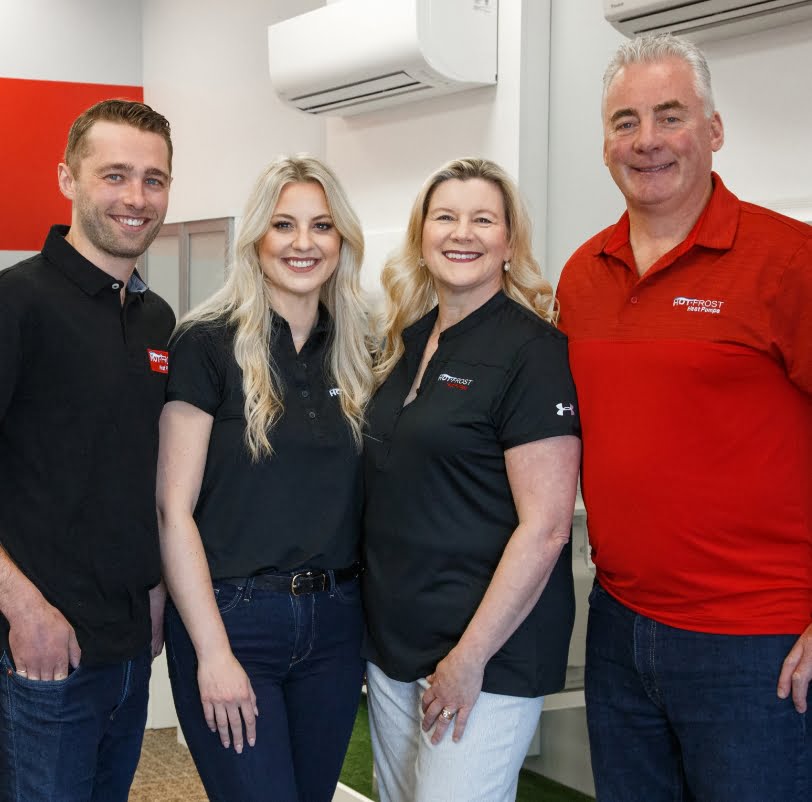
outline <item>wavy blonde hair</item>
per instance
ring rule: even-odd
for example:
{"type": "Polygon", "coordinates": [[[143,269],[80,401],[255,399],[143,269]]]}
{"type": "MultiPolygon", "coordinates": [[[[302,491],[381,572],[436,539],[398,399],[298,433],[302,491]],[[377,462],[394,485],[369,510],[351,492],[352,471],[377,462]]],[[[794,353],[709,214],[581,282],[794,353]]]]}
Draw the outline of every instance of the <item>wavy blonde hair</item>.
{"type": "Polygon", "coordinates": [[[364,242],[360,223],[335,175],[323,162],[309,155],[301,154],[293,157],[283,157],[270,164],[259,177],[247,202],[236,243],[228,277],[222,289],[186,315],[179,324],[176,336],[194,323],[215,322],[231,324],[235,327],[234,354],[243,376],[246,445],[254,461],[273,454],[270,433],[284,411],[281,379],[270,350],[271,335],[275,314],[270,304],[270,295],[258,257],[258,245],[267,232],[282,189],[290,183],[318,183],[324,191],[332,219],[341,238],[338,266],[320,290],[320,299],[332,316],[334,325],[328,348],[328,360],[331,377],[341,391],[339,395],[342,412],[350,427],[357,446],[361,446],[365,407],[374,386],[367,310],[360,285],[359,275],[364,253],[364,242]]]}
{"type": "Polygon", "coordinates": [[[422,233],[433,193],[442,182],[454,179],[464,181],[480,178],[493,184],[500,190],[503,199],[509,247],[512,253],[509,271],[502,273],[502,290],[511,298],[554,326],[557,316],[557,308],[551,284],[543,278],[539,264],[532,255],[530,218],[517,187],[503,168],[491,161],[479,158],[461,158],[449,162],[430,175],[422,187],[412,207],[404,242],[399,251],[386,262],[381,277],[385,298],[384,308],[378,322],[382,343],[376,359],[375,374],[378,385],[384,381],[404,352],[402,332],[437,304],[437,295],[432,276],[422,262],[422,233]]]}

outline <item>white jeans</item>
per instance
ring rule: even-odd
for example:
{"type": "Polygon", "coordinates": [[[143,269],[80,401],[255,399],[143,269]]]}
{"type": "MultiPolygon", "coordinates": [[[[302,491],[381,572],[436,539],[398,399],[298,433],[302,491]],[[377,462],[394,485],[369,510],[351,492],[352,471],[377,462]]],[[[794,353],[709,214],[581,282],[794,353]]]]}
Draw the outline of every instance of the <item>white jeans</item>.
{"type": "Polygon", "coordinates": [[[427,684],[424,680],[406,683],[393,680],[374,664],[367,662],[367,682],[372,746],[381,802],[514,802],[516,795],[518,775],[540,716],[544,697],[526,698],[481,692],[471,713],[462,740],[452,742],[453,723],[439,744],[431,744],[431,732],[423,733],[421,699],[427,684]]]}

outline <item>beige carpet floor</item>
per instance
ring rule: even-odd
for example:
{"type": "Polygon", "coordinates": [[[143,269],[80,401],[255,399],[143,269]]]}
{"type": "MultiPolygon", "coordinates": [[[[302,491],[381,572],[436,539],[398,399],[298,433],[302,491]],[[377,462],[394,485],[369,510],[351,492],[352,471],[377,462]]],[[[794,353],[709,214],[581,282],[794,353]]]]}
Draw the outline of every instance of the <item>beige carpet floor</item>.
{"type": "Polygon", "coordinates": [[[188,750],[177,743],[175,728],[156,730],[146,730],[141,756],[129,797],[129,802],[207,802],[207,798],[188,750]]]}

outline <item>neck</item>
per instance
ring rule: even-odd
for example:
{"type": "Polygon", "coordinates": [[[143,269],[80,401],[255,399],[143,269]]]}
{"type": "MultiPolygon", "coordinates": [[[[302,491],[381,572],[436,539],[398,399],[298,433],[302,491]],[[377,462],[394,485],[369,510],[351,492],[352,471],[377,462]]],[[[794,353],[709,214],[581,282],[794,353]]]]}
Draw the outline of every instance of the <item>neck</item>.
{"type": "Polygon", "coordinates": [[[95,247],[82,233],[78,227],[72,225],[65,238],[70,245],[88,261],[126,286],[135,269],[136,258],[115,257],[95,247]]]}
{"type": "Polygon", "coordinates": [[[442,332],[459,322],[491,299],[501,289],[497,287],[486,293],[478,293],[474,295],[458,296],[438,289],[438,315],[435,327],[438,333],[442,332]]]}
{"type": "Polygon", "coordinates": [[[289,325],[295,347],[298,352],[307,340],[318,318],[318,296],[272,297],[270,302],[275,313],[281,316],[289,325]]]}
{"type": "Polygon", "coordinates": [[[696,198],[676,209],[665,209],[660,207],[628,206],[630,244],[634,255],[638,273],[641,276],[664,255],[685,240],[704,210],[712,193],[712,185],[710,181],[707,190],[701,197],[696,198]]]}

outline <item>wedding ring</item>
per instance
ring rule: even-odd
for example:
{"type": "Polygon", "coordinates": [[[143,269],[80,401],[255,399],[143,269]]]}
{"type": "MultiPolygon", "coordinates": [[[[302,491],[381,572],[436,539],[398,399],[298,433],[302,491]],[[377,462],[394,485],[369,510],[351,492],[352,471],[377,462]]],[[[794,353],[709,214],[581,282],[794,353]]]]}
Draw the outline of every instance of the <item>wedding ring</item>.
{"type": "Polygon", "coordinates": [[[452,711],[445,707],[441,710],[440,714],[446,721],[450,721],[455,716],[455,712],[452,711]]]}

